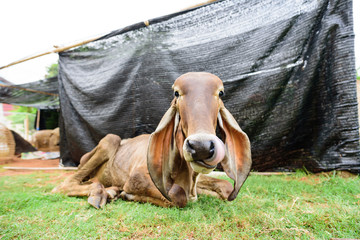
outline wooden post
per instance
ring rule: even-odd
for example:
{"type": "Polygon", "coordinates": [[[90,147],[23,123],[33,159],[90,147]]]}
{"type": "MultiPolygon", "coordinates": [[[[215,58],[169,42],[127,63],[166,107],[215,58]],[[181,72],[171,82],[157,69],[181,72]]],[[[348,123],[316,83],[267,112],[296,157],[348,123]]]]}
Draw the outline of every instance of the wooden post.
{"type": "Polygon", "coordinates": [[[25,139],[28,140],[29,140],[29,122],[28,113],[26,113],[26,118],[24,119],[24,123],[25,139]]]}
{"type": "Polygon", "coordinates": [[[40,123],[40,109],[37,109],[37,116],[36,127],[36,131],[39,131],[40,129],[40,125],[39,127],[40,123]]]}

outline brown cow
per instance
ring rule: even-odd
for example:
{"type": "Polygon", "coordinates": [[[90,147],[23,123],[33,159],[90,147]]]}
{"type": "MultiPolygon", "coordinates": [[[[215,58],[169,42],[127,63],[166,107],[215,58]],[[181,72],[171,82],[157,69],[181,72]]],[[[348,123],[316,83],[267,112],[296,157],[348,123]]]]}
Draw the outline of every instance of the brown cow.
{"type": "Polygon", "coordinates": [[[175,81],[173,88],[175,96],[170,107],[161,120],[156,130],[151,135],[145,134],[131,139],[121,140],[119,136],[109,134],[103,138],[95,148],[81,158],[78,171],[53,190],[53,192],[61,192],[71,196],[89,196],[88,201],[91,205],[97,208],[103,207],[107,201],[118,197],[127,200],[146,202],[165,207],[170,206],[184,207],[189,200],[193,201],[197,199],[197,194],[207,194],[231,201],[235,199],[251,168],[251,158],[250,143],[247,136],[241,129],[229,111],[224,107],[221,97],[224,93],[223,82],[216,76],[209,73],[188,73],[181,76],[175,81]],[[234,182],[234,186],[227,181],[213,178],[206,175],[215,169],[219,162],[222,166],[225,172],[234,182]],[[217,124],[222,134],[222,142],[216,135],[217,124]]]}
{"type": "Polygon", "coordinates": [[[59,151],[60,135],[60,133],[59,128],[56,128],[52,130],[42,130],[38,131],[33,135],[33,139],[32,141],[36,149],[40,151],[44,151],[48,152],[55,151],[59,151]]]}

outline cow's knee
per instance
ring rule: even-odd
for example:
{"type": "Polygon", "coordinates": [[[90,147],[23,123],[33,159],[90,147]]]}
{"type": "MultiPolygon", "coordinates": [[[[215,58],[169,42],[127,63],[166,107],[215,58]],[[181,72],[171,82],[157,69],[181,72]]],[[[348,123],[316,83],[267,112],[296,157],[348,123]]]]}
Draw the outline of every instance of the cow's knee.
{"type": "Polygon", "coordinates": [[[121,139],[118,135],[112,134],[108,134],[102,139],[107,141],[108,141],[108,142],[116,144],[120,144],[121,140],[121,139]]]}
{"type": "Polygon", "coordinates": [[[118,136],[113,134],[108,134],[102,139],[101,139],[98,145],[98,148],[103,150],[116,149],[120,146],[121,140],[122,139],[118,136]]]}
{"type": "Polygon", "coordinates": [[[176,184],[173,184],[173,185],[168,193],[171,200],[171,203],[175,205],[174,206],[182,208],[186,206],[187,202],[187,199],[186,194],[183,188],[176,184]]]}

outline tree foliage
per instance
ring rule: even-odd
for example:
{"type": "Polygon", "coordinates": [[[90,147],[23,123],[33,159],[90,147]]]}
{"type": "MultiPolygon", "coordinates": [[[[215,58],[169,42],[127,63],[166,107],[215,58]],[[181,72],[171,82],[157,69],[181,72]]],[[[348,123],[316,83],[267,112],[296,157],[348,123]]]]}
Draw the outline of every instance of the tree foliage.
{"type": "Polygon", "coordinates": [[[35,117],[37,110],[36,108],[21,106],[15,106],[14,110],[10,110],[12,111],[10,112],[15,113],[7,117],[12,123],[13,124],[23,124],[27,114],[31,119],[30,120],[30,121],[35,117]]]}
{"type": "Polygon", "coordinates": [[[47,67],[47,75],[46,73],[45,78],[50,78],[54,77],[58,75],[58,63],[55,63],[51,64],[51,65],[47,67]]]}

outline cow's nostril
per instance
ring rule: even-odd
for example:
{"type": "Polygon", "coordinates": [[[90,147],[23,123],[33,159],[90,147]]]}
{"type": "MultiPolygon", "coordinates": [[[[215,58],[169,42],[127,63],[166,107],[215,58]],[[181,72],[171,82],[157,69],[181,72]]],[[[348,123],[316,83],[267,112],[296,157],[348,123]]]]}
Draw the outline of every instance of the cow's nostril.
{"type": "Polygon", "coordinates": [[[190,140],[187,140],[187,146],[191,149],[193,149],[193,144],[190,143],[190,140]]]}
{"type": "Polygon", "coordinates": [[[194,143],[192,142],[190,141],[192,140],[187,140],[186,145],[187,143],[188,150],[190,153],[195,154],[196,150],[195,152],[194,146],[194,143]]]}
{"type": "Polygon", "coordinates": [[[215,151],[215,146],[213,141],[210,142],[210,147],[209,151],[210,155],[209,158],[210,158],[214,155],[215,151]]]}

